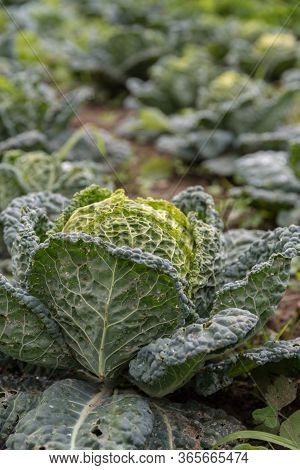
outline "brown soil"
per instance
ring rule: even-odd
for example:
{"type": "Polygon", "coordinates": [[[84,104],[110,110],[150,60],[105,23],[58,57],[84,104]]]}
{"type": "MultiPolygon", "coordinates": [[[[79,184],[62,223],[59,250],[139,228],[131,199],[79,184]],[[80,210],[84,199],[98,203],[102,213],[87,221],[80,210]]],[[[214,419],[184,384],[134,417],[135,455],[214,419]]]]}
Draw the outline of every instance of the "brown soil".
{"type": "Polygon", "coordinates": [[[288,290],[279,305],[276,313],[270,321],[269,326],[273,331],[279,332],[284,326],[289,321],[289,325],[286,331],[283,335],[284,339],[300,337],[300,291],[288,290]]]}
{"type": "Polygon", "coordinates": [[[121,108],[113,108],[104,106],[100,106],[95,104],[89,104],[84,106],[83,106],[73,121],[74,127],[79,127],[84,124],[92,124],[99,127],[107,130],[113,134],[115,133],[115,130],[122,120],[126,118],[134,115],[135,112],[121,108]]]}

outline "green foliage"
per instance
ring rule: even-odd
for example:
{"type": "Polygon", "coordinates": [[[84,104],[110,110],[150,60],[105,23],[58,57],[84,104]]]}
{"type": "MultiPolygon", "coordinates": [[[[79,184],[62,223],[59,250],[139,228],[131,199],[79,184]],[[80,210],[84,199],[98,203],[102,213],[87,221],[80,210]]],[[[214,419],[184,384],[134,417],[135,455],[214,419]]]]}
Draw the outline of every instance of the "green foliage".
{"type": "Polygon", "coordinates": [[[262,151],[252,154],[246,155],[236,161],[234,165],[234,171],[237,182],[245,184],[240,188],[234,189],[231,193],[235,196],[247,196],[251,204],[257,207],[265,208],[276,215],[278,222],[282,225],[287,225],[290,223],[300,223],[300,218],[299,205],[300,181],[298,173],[298,163],[299,157],[297,148],[298,142],[290,141],[290,151],[262,151]]]}
{"type": "MultiPolygon", "coordinates": [[[[1,215],[5,241],[12,257],[13,283],[0,274],[0,350],[17,359],[31,363],[76,371],[82,368],[93,377],[94,385],[87,382],[58,382],[47,390],[23,416],[7,443],[8,448],[128,448],[146,448],[150,439],[152,448],[178,448],[209,447],[233,429],[217,420],[209,439],[200,433],[178,434],[178,441],[165,443],[163,435],[158,441],[153,432],[161,421],[161,412],[169,420],[168,429],[173,427],[173,402],[156,402],[132,392],[112,390],[128,379],[150,396],[162,397],[173,392],[187,383],[196,375],[197,389],[204,394],[212,388],[209,370],[217,371],[221,385],[253,368],[282,361],[299,371],[299,345],[298,341],[276,341],[258,348],[243,350],[243,368],[235,358],[227,360],[228,353],[261,329],[273,314],[285,290],[289,277],[291,259],[297,255],[299,248],[299,228],[292,227],[250,237],[243,246],[231,241],[225,250],[221,223],[210,196],[200,187],[190,188],[177,196],[172,203],[148,198],[129,199],[121,189],[114,192],[94,185],[76,194],[54,223],[53,218],[61,206],[57,196],[51,195],[17,200],[1,215]],[[62,423],[73,429],[64,439],[56,434],[62,423]],[[127,434],[127,426],[134,421],[141,431],[127,434]],[[71,411],[69,400],[81,408],[71,411]],[[46,412],[50,406],[53,411],[50,418],[46,412]],[[116,430],[108,432],[108,422],[116,430]],[[67,410],[62,418],[61,409],[67,410]],[[48,431],[39,432],[46,426],[48,431]]],[[[268,391],[269,406],[278,407],[292,399],[293,389],[284,399],[280,396],[282,383],[277,381],[268,391]]],[[[179,408],[177,420],[185,420],[179,427],[194,426],[197,407],[185,405],[179,408]]]]}
{"type": "MultiPolygon", "coordinates": [[[[256,410],[252,413],[254,421],[255,422],[270,430],[273,434],[259,430],[251,431],[243,431],[227,436],[216,445],[219,446],[231,440],[240,439],[262,440],[270,444],[274,444],[284,448],[294,450],[300,448],[300,412],[296,411],[287,418],[282,419],[280,410],[295,400],[297,395],[297,384],[284,376],[278,376],[274,383],[270,383],[267,388],[267,392],[265,398],[268,406],[264,408],[256,410]]],[[[241,446],[236,446],[236,448],[241,448],[241,446]]],[[[250,444],[244,444],[245,447],[250,444]]],[[[256,449],[250,445],[253,449],[256,449]]]]}
{"type": "MultiPolygon", "coordinates": [[[[293,406],[300,366],[299,334],[286,334],[289,322],[275,335],[267,326],[286,290],[291,272],[297,278],[300,228],[289,224],[300,220],[299,195],[299,47],[298,14],[292,2],[205,0],[145,0],[87,1],[45,0],[6,0],[0,11],[0,258],[0,447],[19,449],[208,449],[241,438],[267,442],[266,447],[243,442],[237,449],[266,449],[274,445],[292,449],[299,448],[299,412],[293,406]],[[93,101],[111,99],[129,109],[118,130],[123,136],[154,144],[153,157],[141,164],[134,160],[139,173],[135,181],[146,188],[173,175],[172,155],[193,166],[204,161],[202,179],[219,174],[227,188],[233,183],[241,186],[229,195],[243,195],[236,205],[238,217],[245,209],[251,214],[245,222],[259,227],[266,215],[270,228],[276,222],[287,226],[269,232],[238,230],[223,233],[223,224],[211,197],[200,187],[188,188],[170,202],[143,197],[129,198],[123,190],[114,191],[91,183],[114,185],[116,167],[128,181],[127,167],[118,166],[130,155],[130,148],[107,132],[88,126],[72,133],[72,126],[87,121],[100,122],[111,130],[122,115],[117,109],[115,122],[103,119],[107,108],[96,116],[93,107],[86,107],[73,123],[79,104],[93,97],[89,88],[74,89],[78,82],[94,86],[93,101]],[[257,429],[245,432],[241,423],[220,411],[187,399],[186,393],[208,396],[233,383],[237,377],[243,383],[250,373],[260,380],[266,403],[252,413],[257,429]],[[170,154],[170,159],[160,159],[155,150],[170,154]]],[[[217,189],[221,207],[227,207],[222,188],[217,189]]],[[[136,194],[140,191],[129,182],[128,189],[136,194]]]]}
{"type": "Polygon", "coordinates": [[[7,448],[12,449],[71,449],[122,449],[195,449],[211,447],[216,440],[227,433],[240,428],[239,423],[220,410],[214,410],[192,401],[187,406],[169,401],[153,401],[131,389],[115,390],[92,383],[69,379],[55,383],[39,396],[35,408],[23,415],[15,427],[15,431],[7,441],[7,448]],[[61,422],[68,432],[61,432],[61,422]]]}

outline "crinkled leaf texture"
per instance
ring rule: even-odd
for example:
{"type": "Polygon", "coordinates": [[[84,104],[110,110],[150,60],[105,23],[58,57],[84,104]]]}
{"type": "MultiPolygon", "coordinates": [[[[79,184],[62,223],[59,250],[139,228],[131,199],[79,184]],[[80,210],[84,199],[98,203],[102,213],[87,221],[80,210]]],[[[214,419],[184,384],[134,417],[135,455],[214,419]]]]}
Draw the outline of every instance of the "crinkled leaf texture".
{"type": "Polygon", "coordinates": [[[236,174],[238,178],[248,185],[254,187],[272,190],[279,189],[288,192],[300,193],[300,182],[291,168],[288,164],[288,152],[283,152],[261,151],[255,153],[246,155],[238,159],[236,163],[236,174]]]}
{"type": "Polygon", "coordinates": [[[17,424],[21,417],[24,415],[35,406],[37,405],[38,399],[37,395],[24,392],[20,392],[15,396],[11,395],[6,396],[4,400],[0,398],[0,448],[2,447],[7,439],[15,430],[17,424]]]}
{"type": "Polygon", "coordinates": [[[3,227],[4,241],[8,249],[11,250],[14,241],[18,232],[23,228],[21,220],[24,210],[32,209],[34,210],[41,209],[46,216],[51,220],[58,216],[68,204],[69,200],[59,194],[55,194],[50,192],[37,192],[39,193],[34,193],[14,199],[4,211],[0,214],[0,223],[3,227]]]}
{"type": "Polygon", "coordinates": [[[12,286],[2,277],[0,296],[0,316],[1,324],[0,349],[14,357],[31,362],[48,361],[51,366],[69,366],[75,362],[96,376],[100,381],[111,382],[130,367],[131,380],[150,395],[161,397],[181,387],[210,360],[237,346],[263,326],[274,312],[286,288],[289,277],[291,259],[299,253],[300,228],[293,226],[254,236],[240,244],[221,238],[221,224],[210,197],[199,187],[186,190],[175,198],[173,204],[166,201],[140,198],[132,201],[120,190],[113,192],[94,185],[77,194],[53,225],[50,219],[61,209],[61,201],[45,198],[45,209],[41,199],[40,206],[24,213],[20,200],[9,217],[4,218],[6,241],[11,248],[15,280],[12,286]]]}
{"type": "Polygon", "coordinates": [[[111,390],[105,387],[77,380],[68,379],[54,384],[47,389],[40,398],[36,406],[21,418],[14,432],[7,441],[7,449],[53,449],[57,450],[90,449],[94,450],[159,449],[198,449],[212,447],[217,440],[234,431],[240,430],[243,426],[236,420],[228,416],[221,410],[214,410],[194,402],[183,405],[165,401],[153,401],[130,390],[111,390]]]}
{"type": "Polygon", "coordinates": [[[220,354],[226,348],[234,347],[261,328],[273,314],[286,288],[289,277],[291,259],[296,256],[299,249],[299,238],[300,228],[293,226],[288,229],[278,229],[273,232],[268,232],[265,236],[251,244],[248,249],[239,256],[235,263],[228,265],[225,276],[234,280],[217,292],[211,312],[211,320],[203,325],[197,324],[188,326],[178,331],[170,338],[161,338],[141,349],[134,360],[130,364],[130,374],[136,384],[147,393],[153,396],[162,396],[175,390],[186,383],[196,372],[211,354],[220,354]]]}
{"type": "Polygon", "coordinates": [[[146,254],[139,249],[119,248],[87,235],[79,234],[58,234],[53,236],[35,252],[29,277],[30,293],[43,300],[51,312],[53,318],[62,329],[66,343],[73,352],[79,363],[103,380],[111,378],[117,374],[137,352],[141,347],[162,334],[166,334],[175,330],[189,313],[189,303],[175,269],[169,262],[154,255],[146,254]]]}
{"type": "Polygon", "coordinates": [[[298,375],[300,370],[300,338],[287,341],[271,341],[260,347],[248,350],[242,353],[234,355],[224,360],[207,363],[193,379],[193,386],[199,394],[205,396],[210,395],[232,383],[233,379],[238,376],[245,374],[254,369],[262,367],[269,367],[274,369],[274,365],[276,365],[276,369],[280,374],[280,370],[287,375],[298,375]]]}
{"type": "Polygon", "coordinates": [[[220,312],[205,324],[192,324],[180,329],[170,338],[162,338],[145,347],[138,353],[137,358],[131,361],[129,370],[132,378],[150,396],[160,397],[172,392],[189,381],[199,368],[200,364],[207,360],[210,355],[217,354],[230,347],[234,346],[254,328],[257,322],[257,317],[249,312],[236,309],[228,309],[220,312]]]}
{"type": "Polygon", "coordinates": [[[51,318],[49,311],[37,298],[31,296],[23,290],[12,285],[0,274],[0,350],[5,353],[13,357],[24,361],[47,366],[56,367],[62,366],[66,367],[74,365],[74,361],[69,354],[58,326],[51,318]]]}

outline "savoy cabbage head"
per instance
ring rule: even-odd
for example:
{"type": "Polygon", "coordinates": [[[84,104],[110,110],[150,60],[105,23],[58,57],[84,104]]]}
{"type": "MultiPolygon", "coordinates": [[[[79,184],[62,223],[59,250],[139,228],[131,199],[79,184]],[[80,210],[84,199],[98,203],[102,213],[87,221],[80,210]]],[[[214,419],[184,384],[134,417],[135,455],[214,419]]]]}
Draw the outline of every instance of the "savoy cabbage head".
{"type": "MultiPolygon", "coordinates": [[[[58,192],[69,198],[76,192],[93,183],[102,184],[109,184],[115,169],[130,156],[130,149],[127,144],[115,139],[106,131],[97,129],[92,126],[84,126],[73,133],[69,139],[56,152],[50,153],[40,149],[27,152],[15,146],[19,144],[28,144],[28,133],[24,141],[19,136],[6,141],[6,148],[12,149],[4,151],[0,164],[0,211],[6,208],[13,199],[29,193],[43,191],[58,192]]],[[[3,143],[1,148],[5,149],[3,143]]]]}
{"type": "MultiPolygon", "coordinates": [[[[162,436],[162,443],[149,444],[149,440],[161,420],[161,413],[172,414],[172,402],[149,399],[135,391],[137,386],[150,397],[161,398],[190,382],[200,394],[208,394],[220,388],[248,369],[237,369],[238,351],[234,352],[230,364],[224,363],[225,356],[264,327],[285,292],[289,277],[291,260],[300,252],[300,228],[295,226],[264,233],[246,239],[242,248],[222,233],[222,223],[214,207],[212,198],[199,187],[190,188],[176,196],[172,202],[147,198],[129,199],[122,190],[112,191],[94,185],[76,194],[56,220],[48,215],[57,212],[62,205],[56,196],[49,212],[48,196],[44,196],[44,210],[41,193],[39,207],[31,208],[20,198],[17,208],[9,207],[1,215],[5,243],[12,257],[13,283],[0,274],[0,351],[25,362],[74,371],[83,369],[93,382],[56,382],[24,414],[7,444],[11,448],[34,448],[34,442],[54,448],[119,448],[167,445],[162,436]],[[115,425],[117,430],[114,442],[107,442],[107,418],[116,412],[115,425]],[[137,426],[144,425],[139,434],[141,440],[127,432],[127,423],[136,420],[137,426]],[[73,428],[72,438],[59,436],[59,427],[62,423],[73,428]],[[129,389],[113,392],[113,387],[132,382],[129,389]],[[54,410],[50,421],[45,418],[49,407],[54,410]],[[84,415],[84,420],[76,421],[76,414],[84,415]],[[211,374],[212,369],[221,371],[216,377],[211,374]],[[61,416],[61,408],[69,411],[61,416]],[[101,433],[92,431],[101,427],[101,433]],[[45,426],[45,433],[38,431],[45,426]]],[[[262,345],[260,351],[248,349],[246,365],[253,368],[285,359],[299,365],[299,344],[298,340],[262,345]]],[[[196,412],[176,406],[179,416],[193,427],[196,412]]],[[[211,436],[213,441],[229,429],[216,424],[211,436]]],[[[186,448],[197,444],[182,442],[181,437],[175,447],[186,448]]],[[[200,446],[210,445],[201,440],[200,446]]]]}

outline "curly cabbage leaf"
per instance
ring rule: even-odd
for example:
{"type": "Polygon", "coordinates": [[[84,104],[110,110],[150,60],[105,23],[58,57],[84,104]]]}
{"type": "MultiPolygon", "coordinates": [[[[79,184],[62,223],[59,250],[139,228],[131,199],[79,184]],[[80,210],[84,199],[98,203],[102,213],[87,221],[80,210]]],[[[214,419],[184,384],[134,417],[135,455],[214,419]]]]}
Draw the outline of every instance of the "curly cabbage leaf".
{"type": "Polygon", "coordinates": [[[142,346],[148,343],[149,339],[174,330],[189,312],[189,303],[175,269],[169,262],[149,253],[145,254],[139,249],[121,248],[106,243],[98,238],[73,233],[53,235],[50,239],[38,248],[33,257],[32,267],[28,276],[31,293],[41,299],[51,311],[53,317],[63,330],[65,340],[74,353],[77,360],[101,380],[107,380],[119,373],[120,368],[124,367],[142,346]]]}
{"type": "Polygon", "coordinates": [[[292,340],[270,341],[259,347],[247,350],[239,354],[234,355],[222,361],[209,361],[199,371],[193,379],[192,384],[198,394],[206,396],[210,395],[231,384],[235,377],[247,374],[251,371],[260,368],[272,368],[274,374],[274,365],[279,374],[281,369],[285,374],[298,375],[300,368],[300,339],[298,338],[292,340]]]}
{"type": "Polygon", "coordinates": [[[7,441],[7,449],[52,449],[59,450],[90,449],[94,450],[159,449],[192,449],[211,448],[218,439],[242,428],[240,423],[220,410],[215,410],[194,402],[185,405],[164,401],[153,401],[130,390],[114,390],[78,380],[65,380],[56,383],[49,387],[43,394],[35,407],[21,418],[14,432],[7,441]]]}
{"type": "Polygon", "coordinates": [[[50,314],[46,307],[39,301],[21,289],[13,286],[0,273],[0,350],[14,358],[33,363],[47,366],[56,367],[75,364],[67,349],[58,326],[51,318],[50,314]]]}

